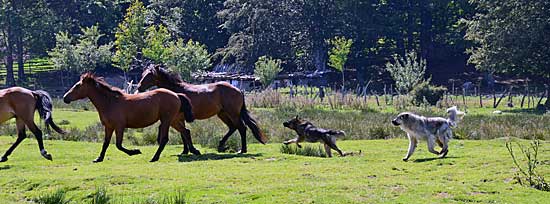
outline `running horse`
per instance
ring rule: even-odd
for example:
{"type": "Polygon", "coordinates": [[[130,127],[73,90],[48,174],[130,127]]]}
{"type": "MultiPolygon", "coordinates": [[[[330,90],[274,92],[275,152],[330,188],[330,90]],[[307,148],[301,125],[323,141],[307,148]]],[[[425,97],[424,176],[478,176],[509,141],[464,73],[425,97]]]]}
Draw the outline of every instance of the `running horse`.
{"type": "Polygon", "coordinates": [[[99,156],[93,162],[99,162],[103,161],[113,133],[116,132],[116,147],[121,151],[131,156],[142,153],[139,149],[129,150],[122,146],[124,129],[129,128],[143,128],[151,125],[160,120],[160,124],[157,141],[160,145],[150,162],[158,161],[163,150],[168,141],[169,128],[172,127],[179,131],[185,144],[189,143],[193,153],[200,154],[192,145],[190,136],[190,132],[185,126],[185,121],[192,122],[194,119],[191,109],[191,105],[188,98],[182,94],[178,94],[166,89],[159,89],[147,92],[136,94],[128,94],[124,93],[119,89],[111,86],[104,81],[103,78],[97,77],[91,73],[84,73],[76,84],[64,95],[63,99],[66,104],[79,99],[89,98],[92,103],[98,111],[101,122],[105,129],[105,136],[103,145],[99,156]]]}
{"type": "Polygon", "coordinates": [[[54,123],[52,116],[52,102],[51,98],[47,92],[40,90],[33,91],[19,87],[13,87],[1,90],[0,91],[0,124],[12,118],[16,118],[16,126],[18,136],[16,140],[0,159],[0,162],[5,162],[14,150],[26,137],[26,128],[29,128],[32,133],[34,134],[38,144],[41,155],[48,160],[52,160],[52,156],[46,151],[43,144],[42,131],[37,126],[34,121],[34,112],[38,110],[40,117],[45,120],[46,127],[49,132],[49,127],[53,128],[57,133],[64,134],[66,133],[54,123]]]}
{"type": "MultiPolygon", "coordinates": [[[[222,152],[226,149],[225,144],[230,136],[238,129],[241,137],[241,149],[239,153],[247,153],[246,126],[250,128],[254,136],[260,143],[265,144],[268,139],[264,135],[258,126],[256,121],[251,117],[246,107],[243,93],[237,88],[226,82],[221,82],[199,85],[195,85],[184,82],[179,75],[157,65],[150,65],[143,71],[142,76],[138,85],[138,91],[142,92],[153,86],[169,89],[177,93],[182,93],[188,96],[191,101],[193,113],[196,119],[200,120],[209,118],[216,115],[226,124],[229,129],[225,136],[220,140],[217,151],[222,152]]],[[[188,153],[187,147],[184,146],[183,155],[188,153]]]]}

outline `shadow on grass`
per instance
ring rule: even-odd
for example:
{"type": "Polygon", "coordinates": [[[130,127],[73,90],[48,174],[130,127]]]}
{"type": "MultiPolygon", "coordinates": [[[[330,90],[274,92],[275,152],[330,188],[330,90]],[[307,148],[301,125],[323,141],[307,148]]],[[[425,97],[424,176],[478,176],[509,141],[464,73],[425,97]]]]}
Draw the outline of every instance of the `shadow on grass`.
{"type": "Polygon", "coordinates": [[[455,158],[459,158],[461,157],[449,156],[448,157],[442,158],[437,157],[429,158],[416,159],[412,162],[419,163],[424,162],[428,162],[430,161],[442,159],[455,158]]]}
{"type": "Polygon", "coordinates": [[[521,114],[525,114],[542,115],[546,113],[546,112],[547,111],[536,108],[526,108],[524,109],[520,109],[504,110],[501,112],[506,113],[521,114]]]}
{"type": "Polygon", "coordinates": [[[178,161],[181,162],[205,161],[210,160],[221,160],[237,158],[245,158],[258,157],[263,155],[259,153],[255,154],[223,154],[209,153],[205,153],[207,154],[195,155],[175,155],[178,157],[178,161]]]}
{"type": "Polygon", "coordinates": [[[7,165],[3,166],[0,166],[0,170],[7,170],[11,168],[11,165],[7,165]]]}

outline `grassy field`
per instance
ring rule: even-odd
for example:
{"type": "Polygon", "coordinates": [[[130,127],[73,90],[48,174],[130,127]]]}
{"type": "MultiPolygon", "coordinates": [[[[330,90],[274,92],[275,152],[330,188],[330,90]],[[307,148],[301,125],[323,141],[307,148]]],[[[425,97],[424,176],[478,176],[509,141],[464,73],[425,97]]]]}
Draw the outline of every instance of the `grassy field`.
{"type": "MultiPolygon", "coordinates": [[[[24,202],[59,189],[66,189],[68,197],[77,203],[88,201],[97,187],[105,187],[115,201],[137,202],[162,196],[167,193],[179,191],[185,192],[188,201],[192,203],[364,203],[431,203],[452,202],[459,203],[470,202],[493,203],[545,203],[550,194],[514,183],[513,175],[515,171],[502,139],[478,141],[456,140],[451,141],[449,158],[437,159],[426,151],[425,142],[421,144],[410,162],[401,161],[408,142],[402,139],[358,141],[343,141],[339,143],[343,150],[357,152],[361,150],[363,154],[347,157],[321,158],[279,154],[280,144],[260,145],[251,145],[250,154],[242,155],[214,153],[212,149],[201,148],[203,156],[176,156],[181,150],[181,145],[167,146],[159,163],[147,162],[156,150],[156,146],[141,146],[142,155],[130,157],[112,147],[108,150],[105,162],[96,165],[91,162],[97,155],[101,144],[95,143],[60,141],[46,141],[46,147],[54,157],[53,161],[44,160],[39,154],[34,139],[24,141],[7,163],[0,164],[0,203],[11,203],[24,202]]],[[[544,142],[539,157],[545,159],[539,168],[543,175],[550,176],[550,144],[544,142]]],[[[7,148],[14,138],[0,136],[0,147],[7,148]]]]}

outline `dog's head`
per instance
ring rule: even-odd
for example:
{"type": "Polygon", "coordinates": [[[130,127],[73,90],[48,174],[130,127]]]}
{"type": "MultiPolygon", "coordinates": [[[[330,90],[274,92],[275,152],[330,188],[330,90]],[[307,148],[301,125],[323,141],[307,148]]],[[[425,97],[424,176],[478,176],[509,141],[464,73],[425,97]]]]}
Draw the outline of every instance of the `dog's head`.
{"type": "Polygon", "coordinates": [[[391,121],[393,125],[398,126],[402,125],[404,123],[409,120],[410,116],[411,118],[411,113],[407,112],[402,112],[404,113],[401,113],[395,118],[391,121]]]}
{"type": "Polygon", "coordinates": [[[288,121],[284,122],[283,121],[283,126],[293,130],[296,130],[298,127],[299,126],[305,123],[307,123],[308,122],[302,119],[298,117],[300,116],[296,116],[296,117],[288,121]]]}

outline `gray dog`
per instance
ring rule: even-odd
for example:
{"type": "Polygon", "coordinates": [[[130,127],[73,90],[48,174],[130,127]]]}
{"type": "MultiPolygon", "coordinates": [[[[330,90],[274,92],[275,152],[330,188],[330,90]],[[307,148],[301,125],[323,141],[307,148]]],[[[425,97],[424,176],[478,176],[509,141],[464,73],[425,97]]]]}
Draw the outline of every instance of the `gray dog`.
{"type": "Polygon", "coordinates": [[[456,126],[458,121],[466,114],[458,110],[456,106],[454,106],[446,110],[450,118],[434,117],[426,117],[407,112],[400,113],[396,118],[392,120],[392,124],[399,127],[406,132],[409,139],[409,148],[407,154],[403,159],[403,161],[407,161],[413,153],[417,145],[419,139],[423,139],[427,140],[428,148],[429,152],[439,155],[441,159],[446,156],[448,152],[448,143],[452,136],[452,130],[451,128],[456,126]],[[440,153],[434,149],[436,142],[442,149],[440,153]],[[456,117],[460,115],[460,119],[456,117]]]}

